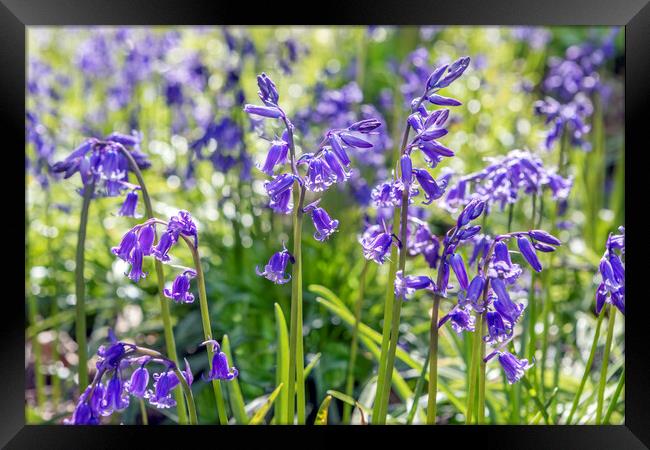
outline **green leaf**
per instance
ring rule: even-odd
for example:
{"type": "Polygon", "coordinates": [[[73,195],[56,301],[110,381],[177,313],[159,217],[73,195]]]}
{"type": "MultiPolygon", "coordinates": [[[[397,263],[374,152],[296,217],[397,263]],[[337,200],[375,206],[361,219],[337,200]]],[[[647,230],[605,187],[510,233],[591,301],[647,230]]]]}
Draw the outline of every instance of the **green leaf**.
{"type": "Polygon", "coordinates": [[[249,425],[258,425],[263,422],[264,418],[278,396],[284,385],[282,382],[280,385],[278,385],[265,402],[255,413],[249,422],[249,425]]]}
{"type": "MultiPolygon", "coordinates": [[[[248,417],[246,413],[244,401],[237,377],[226,383],[226,387],[232,411],[237,423],[244,425],[248,423],[248,417]]],[[[222,341],[222,349],[228,360],[230,366],[234,365],[234,361],[231,352],[228,335],[224,335],[222,341]]]]}
{"type": "Polygon", "coordinates": [[[365,415],[371,414],[371,410],[360,403],[353,398],[341,392],[334,390],[328,390],[327,393],[328,394],[354,407],[358,408],[361,414],[361,419],[362,423],[366,423],[365,415]]]}
{"type": "Polygon", "coordinates": [[[323,401],[319,409],[315,420],[314,425],[327,425],[328,411],[329,406],[332,399],[332,395],[328,395],[323,401]]]}
{"type": "MultiPolygon", "coordinates": [[[[276,386],[283,384],[288,386],[289,376],[289,339],[285,317],[279,304],[275,302],[274,306],[275,310],[277,341],[276,374],[276,386]]],[[[284,423],[286,415],[288,403],[288,393],[286,389],[281,392],[279,402],[274,409],[274,422],[279,424],[284,423]]]]}
{"type": "Polygon", "coordinates": [[[309,363],[304,369],[304,378],[306,379],[312,370],[320,360],[321,356],[321,353],[317,353],[309,363]]]}

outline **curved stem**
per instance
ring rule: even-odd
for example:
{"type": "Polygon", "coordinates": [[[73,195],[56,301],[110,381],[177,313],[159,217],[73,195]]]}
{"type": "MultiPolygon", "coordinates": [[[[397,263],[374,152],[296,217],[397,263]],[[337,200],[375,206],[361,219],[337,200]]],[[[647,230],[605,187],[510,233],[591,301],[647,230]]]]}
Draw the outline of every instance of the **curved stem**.
{"type": "MultiPolygon", "coordinates": [[[[359,294],[355,306],[355,322],[353,330],[350,354],[350,358],[348,364],[347,376],[345,394],[353,398],[354,380],[354,370],[356,361],[358,346],[358,332],[362,309],[363,302],[365,294],[365,289],[366,277],[369,266],[369,261],[364,259],[364,265],[361,272],[359,286],[359,294]]],[[[344,403],[343,419],[343,423],[349,423],[351,417],[352,405],[348,403],[344,403]]]]}
{"type": "Polygon", "coordinates": [[[589,378],[590,372],[597,347],[601,327],[605,314],[605,308],[602,309],[599,315],[593,340],[590,352],[580,384],[574,398],[570,412],[566,422],[567,425],[571,424],[573,417],[575,413],[582,393],[587,380],[589,378]]]}
{"type": "Polygon", "coordinates": [[[481,338],[479,371],[478,402],[477,420],[479,424],[483,424],[485,419],[485,393],[486,371],[486,363],[485,359],[486,353],[486,343],[484,339],[482,339],[483,332],[487,329],[486,314],[482,312],[481,317],[481,331],[479,335],[481,338]]]}
{"type": "Polygon", "coordinates": [[[76,338],[78,346],[78,364],[79,394],[83,392],[88,384],[87,352],[85,298],[84,259],[85,243],[90,202],[94,191],[94,183],[91,183],[83,188],[83,200],[78,231],[76,255],[75,274],[76,317],[76,338]]]}
{"type": "MultiPolygon", "coordinates": [[[[205,280],[198,250],[190,239],[183,235],[181,235],[192,255],[196,275],[197,285],[199,293],[199,299],[201,318],[205,341],[212,340],[213,337],[210,320],[210,316],[205,285],[205,280]]],[[[215,379],[212,383],[218,414],[220,424],[225,425],[229,423],[220,381],[215,379]]],[[[209,368],[212,369],[212,361],[214,353],[211,346],[208,346],[207,351],[209,362],[209,368]]]]}
{"type": "Polygon", "coordinates": [[[612,305],[609,306],[609,319],[608,328],[601,370],[597,401],[596,420],[596,424],[600,426],[601,422],[604,398],[604,393],[607,382],[607,372],[614,330],[616,314],[616,308],[612,305]]]}
{"type": "MultiPolygon", "coordinates": [[[[176,349],[170,310],[168,302],[164,295],[164,274],[163,265],[158,259],[154,258],[154,265],[156,274],[159,300],[165,340],[166,350],[168,356],[178,367],[178,358],[176,349]]],[[[150,197],[142,174],[136,162],[128,150],[122,146],[117,146],[129,162],[130,167],[137,179],[140,186],[145,207],[145,211],[147,219],[154,219],[153,209],[150,197]]],[[[183,401],[183,394],[179,388],[174,388],[174,395],[177,405],[177,411],[180,424],[188,424],[187,410],[183,401]]],[[[154,243],[158,240],[156,235],[154,243]]]]}
{"type": "Polygon", "coordinates": [[[288,399],[287,418],[287,423],[294,424],[294,412],[297,408],[297,418],[298,424],[305,424],[305,398],[304,375],[304,365],[302,327],[302,266],[301,243],[304,199],[305,195],[305,186],[296,184],[293,188],[293,193],[295,205],[293,213],[293,252],[294,262],[292,270],[291,316],[290,323],[290,343],[288,399]]]}
{"type": "Polygon", "coordinates": [[[439,333],[438,324],[438,320],[440,297],[438,294],[434,294],[434,298],[430,331],[429,364],[429,383],[428,392],[427,415],[427,424],[432,425],[436,424],[437,406],[437,394],[438,350],[439,333]]]}

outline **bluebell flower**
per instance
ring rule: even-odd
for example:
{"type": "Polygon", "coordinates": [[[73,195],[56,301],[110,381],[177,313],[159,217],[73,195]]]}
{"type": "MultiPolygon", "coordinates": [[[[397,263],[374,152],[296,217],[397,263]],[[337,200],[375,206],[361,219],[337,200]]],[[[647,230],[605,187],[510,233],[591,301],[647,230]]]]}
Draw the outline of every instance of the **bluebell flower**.
{"type": "Polygon", "coordinates": [[[471,315],[470,311],[464,308],[456,306],[438,322],[438,329],[448,321],[451,321],[451,325],[455,332],[459,334],[464,331],[475,332],[475,317],[471,315]]]}
{"type": "Polygon", "coordinates": [[[264,271],[260,271],[259,266],[255,268],[257,275],[264,277],[276,284],[284,284],[291,280],[291,275],[285,273],[289,262],[294,263],[295,259],[283,245],[283,250],[274,254],[270,259],[267,265],[264,266],[264,271]]]}
{"type": "Polygon", "coordinates": [[[138,368],[133,372],[129,381],[127,385],[127,390],[130,394],[140,398],[144,398],[149,381],[149,372],[147,368],[143,365],[138,368]]]}
{"type": "Polygon", "coordinates": [[[280,165],[286,163],[289,146],[288,142],[283,139],[277,139],[272,141],[264,165],[260,169],[269,176],[273,176],[275,166],[280,165]]]}
{"type": "Polygon", "coordinates": [[[414,171],[417,181],[424,192],[425,198],[424,204],[429,205],[435,200],[439,198],[444,194],[446,186],[446,182],[444,182],[437,184],[433,177],[429,173],[427,170],[415,168],[414,171]]]}
{"type": "Polygon", "coordinates": [[[435,284],[432,279],[426,276],[414,276],[412,275],[404,276],[402,270],[397,271],[394,283],[394,291],[396,298],[406,300],[413,296],[416,290],[428,289],[433,291],[435,288],[435,284]]]}
{"type": "Polygon", "coordinates": [[[520,378],[524,375],[526,370],[533,366],[525,359],[519,359],[510,352],[498,352],[498,360],[505,372],[509,384],[513,384],[520,380],[520,378]]]}
{"type": "Polygon", "coordinates": [[[164,289],[164,293],[165,297],[172,299],[177,302],[182,303],[191,303],[195,300],[193,294],[189,292],[190,286],[190,280],[196,276],[196,271],[192,269],[187,269],[177,276],[174,281],[171,290],[167,288],[164,289]]]}
{"type": "Polygon", "coordinates": [[[125,409],[129,404],[129,396],[124,383],[120,378],[119,369],[116,369],[113,376],[107,384],[103,399],[101,403],[101,414],[105,416],[111,415],[115,411],[120,411],[125,409]]]}
{"type": "Polygon", "coordinates": [[[617,307],[622,314],[625,315],[625,268],[621,257],[625,254],[625,239],[624,228],[620,226],[619,230],[621,234],[610,234],[607,239],[605,252],[599,264],[599,272],[602,280],[598,287],[596,294],[596,313],[599,314],[605,303],[610,303],[617,307]]]}
{"type": "Polygon", "coordinates": [[[387,258],[393,243],[393,237],[386,229],[386,228],[379,225],[372,225],[367,228],[359,240],[363,249],[363,254],[366,259],[374,261],[378,264],[383,264],[387,258]]]}
{"type": "Polygon", "coordinates": [[[216,340],[209,340],[202,343],[202,345],[211,345],[213,354],[212,366],[208,376],[203,378],[205,381],[216,380],[220,380],[229,381],[237,377],[239,372],[234,366],[230,367],[228,363],[227,355],[220,350],[220,346],[216,340]]]}
{"type": "Polygon", "coordinates": [[[305,208],[305,212],[310,212],[316,231],[314,234],[314,238],[319,241],[323,242],[337,230],[339,222],[338,220],[332,220],[326,211],[322,208],[314,206],[310,208],[309,206],[305,208]]]}
{"type": "Polygon", "coordinates": [[[486,318],[488,329],[488,334],[482,338],[488,343],[495,344],[505,342],[512,337],[514,327],[505,323],[501,315],[497,312],[488,311],[486,314],[486,318]]]}

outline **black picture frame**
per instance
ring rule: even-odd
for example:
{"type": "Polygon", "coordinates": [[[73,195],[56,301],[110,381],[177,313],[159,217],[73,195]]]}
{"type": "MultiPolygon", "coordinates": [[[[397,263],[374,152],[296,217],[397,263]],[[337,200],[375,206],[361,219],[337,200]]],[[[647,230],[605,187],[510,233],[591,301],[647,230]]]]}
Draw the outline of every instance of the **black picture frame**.
{"type": "Polygon", "coordinates": [[[0,0],[0,112],[2,116],[4,207],[6,212],[3,222],[6,267],[2,284],[24,292],[18,280],[21,269],[9,265],[24,248],[17,236],[20,229],[18,212],[25,205],[15,191],[25,184],[23,160],[20,152],[24,147],[26,28],[37,25],[154,25],[265,24],[274,22],[296,24],[474,25],[625,25],[625,144],[629,150],[626,155],[626,239],[632,239],[626,259],[632,258],[632,264],[626,264],[628,291],[632,293],[626,318],[626,413],[625,426],[530,426],[408,427],[297,427],[287,430],[282,427],[256,427],[255,434],[237,427],[225,429],[218,427],[91,427],[35,426],[25,424],[24,307],[20,295],[9,295],[6,288],[2,300],[0,386],[0,444],[9,448],[134,448],[136,438],[146,441],[148,447],[167,446],[176,438],[186,446],[197,446],[203,441],[226,446],[225,438],[234,438],[241,445],[242,440],[254,435],[263,439],[275,439],[289,431],[296,443],[322,442],[320,438],[336,440],[356,434],[363,442],[377,437],[387,444],[392,438],[401,446],[412,445],[414,438],[423,439],[434,445],[460,445],[474,439],[482,448],[637,449],[650,447],[650,354],[647,350],[647,319],[650,315],[649,302],[643,288],[641,251],[647,247],[641,214],[646,210],[641,156],[649,150],[645,131],[650,82],[650,4],[645,0],[565,0],[514,2],[499,0],[437,2],[421,0],[383,1],[336,1],[314,5],[284,5],[268,2],[260,6],[249,2],[148,0],[0,0]],[[16,207],[8,207],[6,200],[16,201],[16,207]]]}

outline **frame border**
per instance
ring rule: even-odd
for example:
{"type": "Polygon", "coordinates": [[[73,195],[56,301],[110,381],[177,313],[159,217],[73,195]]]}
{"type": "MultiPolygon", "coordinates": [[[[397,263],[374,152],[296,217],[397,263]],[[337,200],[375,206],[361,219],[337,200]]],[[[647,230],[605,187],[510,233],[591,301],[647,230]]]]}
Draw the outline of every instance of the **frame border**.
{"type": "MultiPolygon", "coordinates": [[[[414,24],[513,25],[624,25],[626,52],[625,83],[625,145],[636,153],[628,152],[626,159],[626,236],[641,244],[640,215],[648,206],[633,209],[635,192],[641,194],[640,172],[643,166],[637,153],[648,150],[648,141],[643,130],[650,91],[650,58],[650,5],[647,0],[628,0],[621,5],[608,0],[564,0],[530,1],[515,8],[506,0],[485,0],[474,3],[470,0],[456,0],[443,5],[412,0],[405,4],[387,1],[329,2],[326,8],[315,13],[296,7],[251,8],[250,4],[196,0],[190,4],[165,0],[150,1],[140,0],[61,0],[49,3],[45,0],[0,0],[0,61],[5,68],[0,72],[1,116],[6,130],[2,137],[12,143],[3,147],[14,156],[4,163],[6,186],[25,185],[26,179],[18,148],[24,149],[25,80],[26,70],[26,31],[28,26],[52,25],[203,25],[209,21],[250,25],[272,22],[327,25],[337,22],[348,25],[366,23],[386,25],[414,24]]],[[[389,439],[404,443],[404,437],[429,439],[437,444],[448,440],[455,445],[475,438],[483,447],[540,449],[550,447],[592,450],[610,448],[638,449],[650,446],[650,366],[643,320],[650,312],[647,299],[633,295],[626,321],[626,424],[617,426],[514,426],[426,427],[311,427],[306,442],[314,443],[313,435],[341,440],[341,432],[349,433],[353,430],[355,437],[389,439]]],[[[49,448],[88,447],[92,441],[99,447],[132,446],[136,431],[149,445],[170,444],[181,428],[163,427],[74,427],[25,425],[24,408],[24,319],[25,310],[19,295],[4,297],[3,309],[8,319],[0,328],[3,355],[0,371],[1,400],[0,443],[8,448],[34,448],[40,445],[49,448]]],[[[191,428],[193,438],[220,439],[239,435],[237,427],[226,430],[207,426],[191,428]]],[[[637,264],[627,264],[628,288],[638,293],[635,277],[642,276],[637,264]]],[[[255,427],[255,433],[265,440],[285,430],[281,427],[255,427]]],[[[6,212],[14,212],[25,206],[16,196],[5,195],[4,199],[16,200],[18,205],[6,212]]],[[[298,440],[308,429],[304,427],[292,427],[291,431],[298,440]]],[[[634,243],[626,258],[641,259],[634,243]]],[[[15,255],[21,252],[21,240],[9,238],[9,243],[17,247],[15,255]]],[[[7,231],[20,229],[20,224],[7,224],[7,231]]],[[[17,277],[20,273],[12,269],[10,277],[17,277]]],[[[15,214],[7,214],[13,222],[15,214]]]]}

